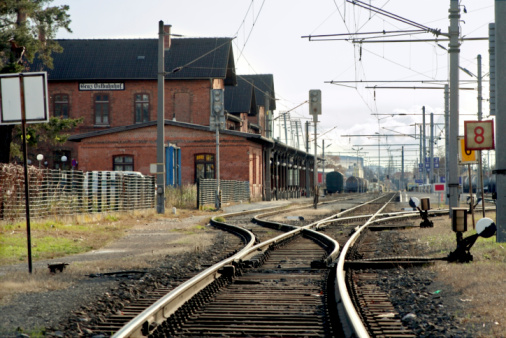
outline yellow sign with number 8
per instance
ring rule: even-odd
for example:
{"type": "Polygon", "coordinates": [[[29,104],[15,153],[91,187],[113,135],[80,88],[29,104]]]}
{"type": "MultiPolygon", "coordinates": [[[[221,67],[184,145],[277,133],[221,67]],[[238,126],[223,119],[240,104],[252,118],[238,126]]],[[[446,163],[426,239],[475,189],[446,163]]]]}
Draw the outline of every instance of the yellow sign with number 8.
{"type": "Polygon", "coordinates": [[[465,142],[465,138],[463,137],[459,137],[459,164],[473,164],[477,163],[477,159],[476,152],[473,150],[466,150],[465,142]]]}

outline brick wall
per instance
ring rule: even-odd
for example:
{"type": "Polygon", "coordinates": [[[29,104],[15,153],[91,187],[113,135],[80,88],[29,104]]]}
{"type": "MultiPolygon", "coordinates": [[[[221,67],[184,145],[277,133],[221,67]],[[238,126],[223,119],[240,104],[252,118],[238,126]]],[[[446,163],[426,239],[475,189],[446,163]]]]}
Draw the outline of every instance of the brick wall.
{"type": "MultiPolygon", "coordinates": [[[[149,95],[149,117],[151,121],[157,120],[157,82],[152,80],[124,81],[126,90],[116,91],[79,91],[79,82],[75,81],[65,82],[50,81],[49,86],[50,104],[50,113],[53,117],[55,94],[67,94],[69,98],[69,118],[75,118],[85,117],[83,124],[73,132],[75,134],[100,129],[134,124],[134,99],[136,94],[144,93],[149,95]],[[109,94],[109,126],[96,126],[94,118],[94,102],[96,94],[109,94]]],[[[210,94],[211,84],[209,80],[172,80],[165,82],[165,118],[171,120],[177,117],[177,94],[186,94],[189,98],[189,117],[180,120],[201,125],[209,125],[210,103],[210,94]]]]}
{"type": "MultiPolygon", "coordinates": [[[[79,143],[79,169],[86,171],[93,170],[113,170],[113,157],[119,155],[129,155],[134,157],[134,170],[149,175],[149,163],[156,163],[156,127],[154,126],[84,139],[79,143]]],[[[253,199],[261,198],[263,177],[262,172],[263,161],[262,152],[262,146],[238,136],[220,134],[220,177],[224,180],[230,180],[249,181],[253,199]],[[254,176],[256,184],[252,182],[254,176]]],[[[214,132],[205,131],[173,126],[166,126],[166,143],[171,143],[181,148],[182,184],[194,183],[195,173],[194,159],[196,154],[216,154],[216,140],[214,132]]]]}

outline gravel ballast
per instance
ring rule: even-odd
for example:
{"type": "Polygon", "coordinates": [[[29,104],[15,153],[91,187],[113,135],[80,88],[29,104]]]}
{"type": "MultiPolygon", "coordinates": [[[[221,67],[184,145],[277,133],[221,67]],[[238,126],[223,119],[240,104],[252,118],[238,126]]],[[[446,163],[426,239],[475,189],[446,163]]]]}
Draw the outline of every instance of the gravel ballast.
{"type": "MultiPolygon", "coordinates": [[[[143,274],[135,273],[127,273],[119,275],[98,275],[93,278],[87,277],[68,288],[54,291],[22,294],[12,299],[10,303],[0,306],[0,337],[18,336],[22,333],[34,335],[38,333],[50,337],[71,337],[75,336],[96,337],[106,336],[91,329],[100,319],[112,314],[118,314],[124,306],[159,286],[174,287],[186,279],[205,269],[209,265],[219,261],[238,245],[237,239],[228,233],[213,229],[213,244],[199,252],[195,252],[190,249],[185,252],[165,255],[163,260],[154,262],[143,274]]],[[[472,327],[456,320],[455,313],[465,313],[467,304],[462,301],[462,294],[452,291],[452,287],[436,280],[434,272],[429,269],[415,268],[403,270],[385,270],[381,271],[377,282],[381,289],[388,293],[405,326],[421,337],[466,337],[487,336],[487,332],[481,331],[479,327],[472,327]]],[[[384,233],[381,243],[385,243],[384,251],[392,250],[392,243],[403,243],[402,232],[390,231],[384,233]]],[[[415,252],[420,256],[424,255],[424,247],[403,244],[395,246],[395,255],[411,255],[415,252]]]]}

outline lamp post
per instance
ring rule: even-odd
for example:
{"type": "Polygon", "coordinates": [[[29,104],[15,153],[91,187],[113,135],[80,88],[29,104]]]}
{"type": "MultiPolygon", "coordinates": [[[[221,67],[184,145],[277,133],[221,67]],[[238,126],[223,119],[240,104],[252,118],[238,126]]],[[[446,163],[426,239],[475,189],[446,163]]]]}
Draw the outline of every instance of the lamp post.
{"type": "Polygon", "coordinates": [[[44,158],[44,156],[42,154],[38,154],[37,157],[36,157],[39,163],[39,170],[41,166],[41,162],[44,158]]]}
{"type": "Polygon", "coordinates": [[[66,169],[65,168],[64,165],[65,167],[65,163],[67,160],[67,158],[64,154],[61,158],[62,166],[62,170],[66,169]]]}

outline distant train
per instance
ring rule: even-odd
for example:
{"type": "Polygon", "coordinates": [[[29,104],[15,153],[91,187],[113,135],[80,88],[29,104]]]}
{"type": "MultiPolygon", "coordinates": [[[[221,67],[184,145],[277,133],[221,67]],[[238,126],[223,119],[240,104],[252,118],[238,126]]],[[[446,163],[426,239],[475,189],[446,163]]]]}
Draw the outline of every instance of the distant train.
{"type": "Polygon", "coordinates": [[[329,194],[338,193],[342,193],[344,190],[344,178],[342,173],[335,171],[334,172],[330,172],[326,174],[326,183],[327,191],[329,194]]]}
{"type": "Polygon", "coordinates": [[[366,179],[358,177],[353,176],[349,176],[346,180],[345,192],[367,192],[368,190],[368,182],[366,179]]]}
{"type": "MultiPolygon", "coordinates": [[[[493,175],[489,177],[484,177],[483,181],[484,191],[486,193],[495,193],[496,191],[496,179],[495,175],[493,175]]],[[[480,185],[478,176],[475,175],[471,177],[471,187],[472,185],[473,192],[477,192],[477,187],[481,186],[480,185]]],[[[469,193],[469,178],[466,176],[463,177],[463,182],[462,186],[464,194],[465,193],[469,193]]]]}

